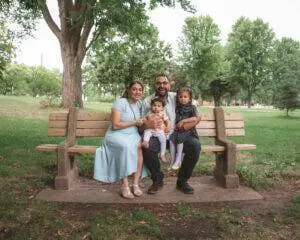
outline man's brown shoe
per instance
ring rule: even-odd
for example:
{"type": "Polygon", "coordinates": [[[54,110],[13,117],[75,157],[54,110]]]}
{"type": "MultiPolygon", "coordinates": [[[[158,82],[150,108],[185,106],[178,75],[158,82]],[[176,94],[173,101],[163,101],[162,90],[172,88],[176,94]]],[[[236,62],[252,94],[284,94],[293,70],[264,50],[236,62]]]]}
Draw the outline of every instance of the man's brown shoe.
{"type": "Polygon", "coordinates": [[[155,194],[160,190],[163,188],[163,183],[153,183],[148,189],[147,193],[150,194],[155,194]]]}

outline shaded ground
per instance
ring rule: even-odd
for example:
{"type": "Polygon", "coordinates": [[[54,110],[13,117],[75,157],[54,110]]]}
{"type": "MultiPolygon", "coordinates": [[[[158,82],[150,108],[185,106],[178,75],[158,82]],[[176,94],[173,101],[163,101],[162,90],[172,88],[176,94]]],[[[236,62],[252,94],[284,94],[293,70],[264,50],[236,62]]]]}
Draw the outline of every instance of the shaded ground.
{"type": "MultiPolygon", "coordinates": [[[[264,199],[260,200],[209,203],[155,204],[95,204],[67,203],[58,203],[59,211],[63,219],[70,224],[68,227],[58,233],[63,239],[71,239],[73,232],[81,230],[87,232],[79,239],[92,239],[90,232],[89,220],[100,215],[108,217],[104,219],[112,219],[118,225],[117,218],[124,213],[143,211],[150,212],[159,223],[161,235],[149,237],[141,237],[135,238],[129,233],[124,232],[124,239],[274,239],[300,239],[300,229],[299,222],[290,221],[287,215],[287,210],[291,204],[293,196],[300,196],[300,180],[297,181],[286,181],[282,185],[272,189],[259,191],[264,199]]],[[[141,220],[140,225],[147,224],[147,220],[141,220]]],[[[108,237],[98,238],[101,239],[111,239],[108,237]]],[[[123,221],[121,216],[120,222],[123,221]]]]}

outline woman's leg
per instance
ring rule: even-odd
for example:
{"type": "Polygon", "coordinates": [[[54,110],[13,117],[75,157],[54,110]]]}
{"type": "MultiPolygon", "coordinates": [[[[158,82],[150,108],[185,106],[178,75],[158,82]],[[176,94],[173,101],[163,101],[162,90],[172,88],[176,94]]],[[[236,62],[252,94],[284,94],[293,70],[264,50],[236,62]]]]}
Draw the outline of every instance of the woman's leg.
{"type": "Polygon", "coordinates": [[[134,198],[134,197],[130,189],[128,179],[129,178],[125,177],[122,180],[122,196],[127,199],[131,199],[134,198]]]}
{"type": "Polygon", "coordinates": [[[133,192],[136,196],[140,196],[144,193],[140,190],[139,185],[139,183],[141,175],[143,163],[143,159],[142,150],[141,144],[139,144],[138,147],[138,157],[137,168],[137,172],[134,173],[133,186],[133,192]]]}
{"type": "Polygon", "coordinates": [[[139,183],[139,182],[141,175],[143,163],[143,158],[141,144],[139,144],[138,147],[138,157],[137,168],[137,172],[134,173],[134,177],[133,184],[138,185],[139,183]]]}

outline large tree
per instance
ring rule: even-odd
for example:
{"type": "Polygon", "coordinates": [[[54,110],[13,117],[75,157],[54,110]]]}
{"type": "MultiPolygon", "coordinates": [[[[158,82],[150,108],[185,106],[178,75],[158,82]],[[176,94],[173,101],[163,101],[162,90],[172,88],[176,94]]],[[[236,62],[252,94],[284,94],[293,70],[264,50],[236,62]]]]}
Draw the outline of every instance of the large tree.
{"type": "Polygon", "coordinates": [[[214,80],[219,72],[220,62],[221,57],[220,52],[221,48],[220,41],[220,32],[218,27],[210,16],[200,16],[198,17],[188,17],[185,21],[182,31],[183,35],[180,40],[180,61],[184,69],[190,83],[194,91],[198,93],[208,87],[210,82],[214,80]]]}
{"type": "MultiPolygon", "coordinates": [[[[158,6],[167,6],[172,7],[178,2],[184,10],[194,10],[191,6],[189,0],[152,0],[148,1],[134,0],[103,0],[99,1],[93,0],[57,0],[59,15],[59,23],[55,22],[49,10],[46,0],[16,0],[12,1],[2,0],[0,2],[1,11],[5,7],[13,5],[19,5],[22,11],[28,10],[32,15],[39,16],[35,13],[41,12],[46,22],[51,30],[58,40],[60,45],[62,61],[63,62],[62,101],[63,107],[69,107],[75,104],[79,106],[83,106],[82,97],[82,71],[81,67],[87,51],[91,45],[95,41],[108,30],[115,26],[119,31],[138,35],[148,18],[146,14],[146,7],[152,9],[158,6]]],[[[13,8],[7,8],[7,11],[13,8]]]]}
{"type": "Polygon", "coordinates": [[[251,20],[244,17],[240,17],[233,26],[232,31],[229,35],[228,40],[228,59],[231,65],[231,72],[232,80],[237,82],[246,93],[247,95],[247,104],[249,108],[251,105],[253,95],[261,85],[270,75],[270,66],[272,58],[272,45],[275,34],[268,24],[259,19],[251,20]]]}

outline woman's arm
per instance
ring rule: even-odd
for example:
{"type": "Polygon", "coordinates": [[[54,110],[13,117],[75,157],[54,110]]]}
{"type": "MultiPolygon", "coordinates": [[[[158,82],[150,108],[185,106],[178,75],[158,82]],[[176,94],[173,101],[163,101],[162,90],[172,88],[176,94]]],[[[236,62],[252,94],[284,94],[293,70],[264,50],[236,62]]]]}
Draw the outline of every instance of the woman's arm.
{"type": "Polygon", "coordinates": [[[122,129],[135,126],[138,126],[142,124],[142,120],[141,119],[129,121],[121,121],[121,112],[118,110],[114,108],[112,110],[112,128],[116,130],[117,129],[122,129]]]}

